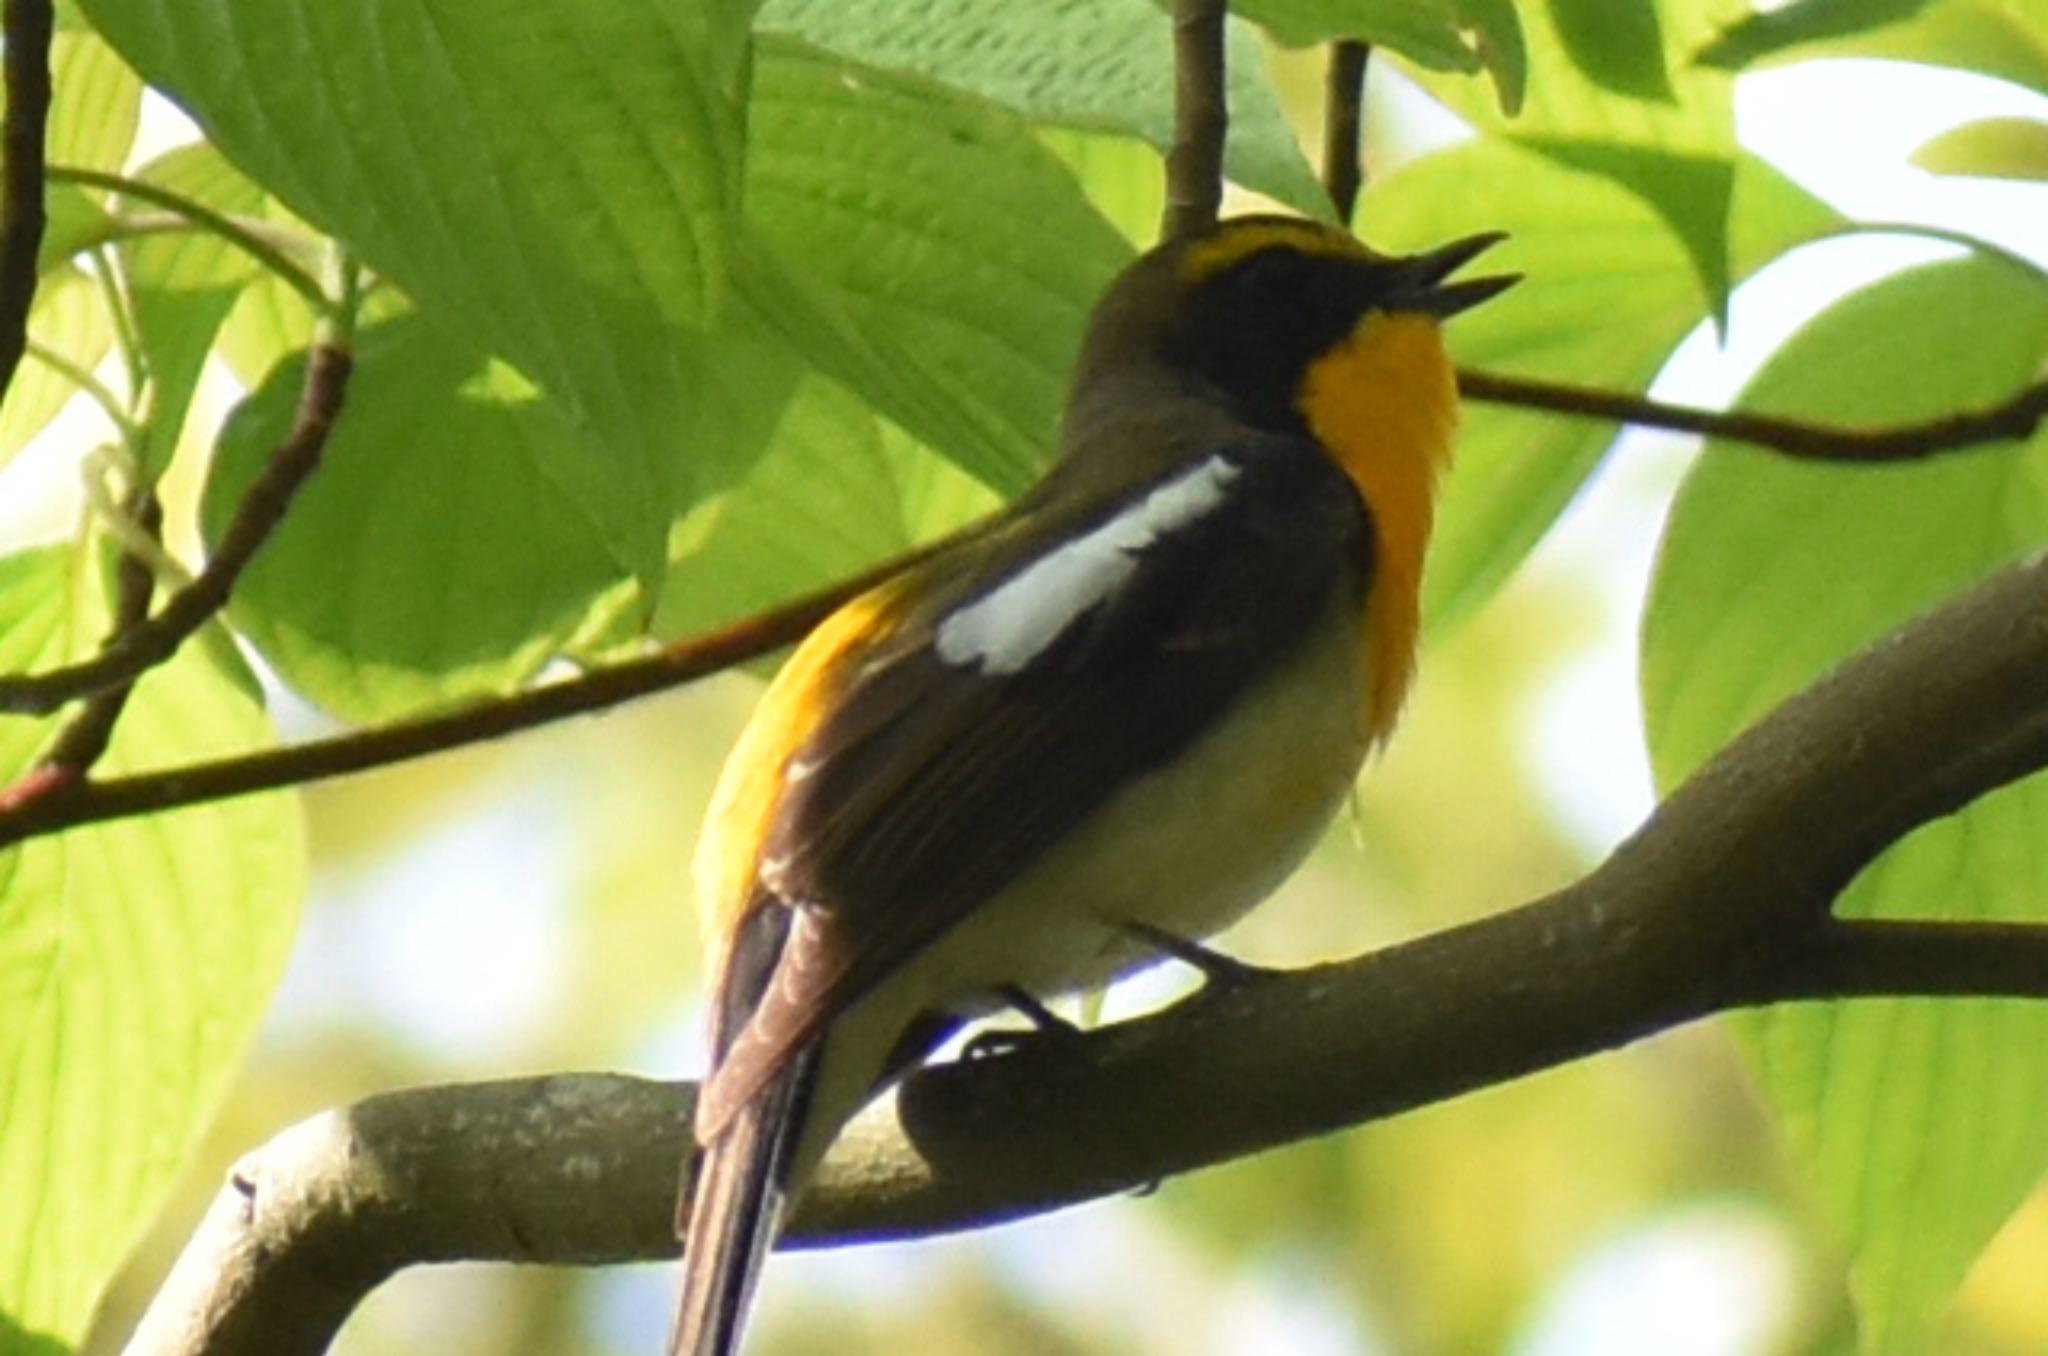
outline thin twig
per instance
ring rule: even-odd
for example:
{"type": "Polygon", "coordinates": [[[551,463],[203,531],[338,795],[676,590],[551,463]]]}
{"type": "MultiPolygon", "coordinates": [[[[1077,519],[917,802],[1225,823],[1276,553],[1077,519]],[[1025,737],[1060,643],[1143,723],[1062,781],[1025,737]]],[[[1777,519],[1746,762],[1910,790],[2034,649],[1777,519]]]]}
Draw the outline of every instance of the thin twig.
{"type": "Polygon", "coordinates": [[[0,45],[4,45],[5,120],[0,129],[0,152],[4,152],[4,167],[0,167],[0,394],[9,388],[23,353],[38,275],[38,257],[45,226],[43,199],[46,124],[51,96],[49,58],[54,24],[50,0],[5,0],[0,45]]]}
{"type": "Polygon", "coordinates": [[[1206,227],[1216,220],[1221,202],[1223,153],[1228,121],[1225,87],[1225,22],[1228,8],[1223,0],[1175,0],[1173,21],[1175,81],[1174,137],[1166,159],[1165,207],[1161,225],[1161,238],[1172,239],[1206,227]]]}
{"type": "MultiPolygon", "coordinates": [[[[97,692],[59,732],[38,761],[40,766],[57,770],[59,776],[69,781],[84,777],[106,751],[116,725],[133,690],[133,679],[97,692]]],[[[108,650],[117,647],[146,620],[157,579],[151,560],[138,551],[123,550],[117,567],[114,606],[106,643],[108,650]]],[[[138,484],[124,507],[125,514],[150,541],[159,539],[163,510],[151,486],[138,484]]]]}
{"type": "Polygon", "coordinates": [[[2034,383],[1995,405],[1886,428],[1859,429],[1792,418],[1742,412],[1713,411],[1664,403],[1633,395],[1561,383],[1546,382],[1473,369],[1458,370],[1460,392],[1468,399],[1705,435],[1748,443],[1801,459],[1861,463],[1914,460],[1983,443],[2028,438],[2048,414],[2048,380],[2034,383]]]}
{"type": "Polygon", "coordinates": [[[143,671],[166,660],[186,639],[224,606],[236,579],[285,514],[295,494],[315,470],[344,396],[352,359],[345,349],[322,343],[312,348],[295,421],[286,439],[272,452],[263,472],[243,496],[202,572],[170,598],[160,612],[129,628],[92,658],[37,674],[0,677],[0,711],[44,714],[71,700],[130,682],[143,671]]]}
{"type": "Polygon", "coordinates": [[[68,828],[307,783],[402,762],[595,711],[708,676],[796,640],[846,600],[920,557],[916,553],[773,610],[690,638],[648,656],[488,702],[340,736],[160,770],[82,783],[50,785],[42,778],[0,789],[0,847],[68,828]]]}
{"type": "Polygon", "coordinates": [[[49,166],[49,180],[103,189],[153,204],[235,246],[300,293],[318,314],[327,314],[335,308],[335,299],[328,295],[312,272],[291,258],[283,247],[265,235],[276,233],[216,210],[165,187],[118,174],[71,166],[49,166]]]}
{"type": "Polygon", "coordinates": [[[1340,221],[1348,224],[1352,221],[1363,180],[1363,124],[1362,103],[1371,46],[1360,40],[1342,38],[1331,45],[1327,66],[1324,113],[1323,182],[1340,221]]]}

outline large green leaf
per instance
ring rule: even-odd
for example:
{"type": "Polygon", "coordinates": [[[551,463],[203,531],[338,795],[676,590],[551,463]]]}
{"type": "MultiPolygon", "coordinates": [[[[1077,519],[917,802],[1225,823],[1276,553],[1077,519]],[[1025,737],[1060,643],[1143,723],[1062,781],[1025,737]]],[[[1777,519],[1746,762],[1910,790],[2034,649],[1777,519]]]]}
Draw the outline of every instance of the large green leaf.
{"type": "MultiPolygon", "coordinates": [[[[1364,203],[1364,233],[1380,248],[1412,251],[1496,223],[1471,214],[1479,201],[1516,226],[1512,240],[1484,258],[1485,267],[1524,271],[1526,279],[1512,291],[1450,324],[1450,345],[1461,363],[1619,390],[1643,390],[1680,340],[1703,319],[1706,304],[1677,242],[1642,201],[1602,176],[1579,173],[1512,143],[1486,139],[1440,151],[1377,181],[1364,203]]],[[[1612,443],[1613,424],[1468,403],[1454,472],[1446,484],[1437,538],[1425,579],[1425,613],[1433,626],[1456,621],[1490,596],[1561,512],[1612,443]]],[[[1758,161],[1738,162],[1733,258],[1740,277],[1790,247],[1839,223],[1823,206],[1758,161]]]]}
{"type": "MultiPolygon", "coordinates": [[[[217,235],[195,229],[134,238],[123,249],[138,343],[152,385],[153,397],[145,456],[149,475],[161,474],[175,451],[187,409],[221,323],[241,290],[259,271],[247,254],[217,235]]],[[[221,213],[252,214],[263,206],[264,194],[231,168],[211,146],[201,141],[176,148],[139,170],[137,176],[221,213]]]]}
{"type": "Polygon", "coordinates": [[[628,548],[645,571],[657,570],[671,510],[743,473],[742,450],[713,437],[691,437],[703,331],[724,292],[729,236],[739,193],[751,6],[743,0],[683,5],[637,0],[570,8],[542,0],[399,0],[367,6],[296,0],[85,0],[84,11],[146,78],[184,103],[228,157],[301,216],[345,241],[370,266],[479,345],[509,360],[566,407],[566,417],[608,452],[607,476],[633,511],[628,548]]]}
{"type": "MultiPolygon", "coordinates": [[[[997,101],[1039,122],[1136,134],[1162,150],[1171,143],[1173,114],[1172,36],[1169,16],[1150,0],[1039,0],[1031,4],[994,0],[766,0],[759,26],[790,32],[861,61],[920,73],[997,101]]],[[[1242,23],[1230,24],[1227,72],[1231,125],[1225,168],[1230,178],[1305,211],[1327,213],[1328,203],[1295,138],[1266,77],[1255,37],[1242,23]]]]}
{"type": "MultiPolygon", "coordinates": [[[[44,273],[28,320],[29,338],[76,366],[89,371],[100,362],[113,342],[112,323],[97,282],[76,268],[67,266],[44,273]]],[[[71,379],[32,355],[22,360],[0,406],[0,468],[55,417],[77,391],[71,379]]]]}
{"type": "Polygon", "coordinates": [[[1130,248],[1090,204],[1074,179],[1018,115],[919,78],[864,67],[791,39],[763,39],[756,68],[747,183],[748,219],[783,259],[823,284],[864,342],[893,357],[888,387],[835,361],[799,326],[788,335],[865,398],[988,482],[1013,492],[1029,482],[1051,454],[1073,352],[1094,297],[1130,256],[1130,248]],[[905,367],[973,423],[971,442],[922,418],[893,397],[905,367]]]}
{"type": "Polygon", "coordinates": [[[2010,81],[2048,95],[2048,11],[2033,0],[1800,0],[1796,3],[1748,14],[1717,33],[1698,55],[1703,64],[1732,69],[1796,58],[1870,56],[1952,67],[2010,81]]]}
{"type": "Polygon", "coordinates": [[[1471,73],[1480,70],[1480,61],[1460,29],[1457,6],[1450,0],[1240,0],[1231,9],[1263,26],[1284,44],[1303,45],[1343,38],[1363,40],[1394,51],[1429,69],[1471,73]]]}
{"type": "Polygon", "coordinates": [[[1735,137],[1731,81],[1726,73],[1695,66],[1690,55],[1712,30],[1710,18],[1695,0],[1668,0],[1616,9],[1579,0],[1544,0],[1519,8],[1528,47],[1528,96],[1518,113],[1509,117],[1471,83],[1441,76],[1429,80],[1431,91],[1482,129],[1526,142],[1570,167],[1602,175],[1642,199],[1682,244],[1717,318],[1722,316],[1735,272],[1730,256],[1732,195],[1739,150],[1735,137]]]}
{"type": "MultiPolygon", "coordinates": [[[[1642,676],[1646,729],[1660,784],[1671,787],[1751,720],[1861,646],[2003,563],[2048,543],[2048,432],[2026,445],[1979,449],[1932,462],[1883,468],[1831,468],[1716,445],[1695,466],[1676,502],[1644,619],[1642,676]]],[[[1785,1006],[1739,1020],[1736,1027],[1824,1214],[1847,1245],[1869,1351],[1922,1353],[1939,1306],[1980,1248],[2048,1166],[2048,1010],[2037,1004],[1947,1000],[1785,1006]]],[[[1971,259],[1922,268],[1856,293],[1810,323],[1770,362],[1743,399],[1754,407],[1857,422],[1901,421],[1993,401],[2037,376],[2048,356],[2048,282],[2008,262],[1971,259]]],[[[2033,777],[1915,833],[1862,875],[1837,904],[1840,915],[2048,921],[2048,778],[2033,777]]]]}
{"type": "Polygon", "coordinates": [[[53,39],[51,55],[52,96],[45,150],[50,164],[117,171],[126,159],[138,125],[142,85],[139,78],[98,35],[88,31],[59,32],[53,39]]]}
{"type": "MultiPolygon", "coordinates": [[[[74,831],[0,851],[0,1202],[0,1349],[35,1350],[38,1339],[72,1344],[83,1334],[98,1296],[183,1169],[270,997],[293,937],[304,872],[301,826],[293,797],[273,794],[74,831]]],[[[253,682],[228,653],[196,644],[139,684],[101,768],[109,772],[159,766],[270,741],[253,682]]],[[[0,559],[0,672],[39,668],[90,652],[107,624],[100,570],[83,566],[69,549],[47,548],[0,559]]],[[[50,724],[16,719],[0,723],[0,784],[26,769],[50,724]]]]}
{"type": "Polygon", "coordinates": [[[897,488],[876,417],[835,384],[813,377],[786,409],[770,448],[745,483],[698,506],[678,524],[673,538],[671,570],[652,627],[659,637],[683,635],[736,619],[853,573],[909,545],[897,488]]]}
{"type": "MultiPolygon", "coordinates": [[[[425,318],[413,315],[362,332],[349,394],[321,466],[238,586],[230,615],[290,684],[320,704],[347,716],[372,720],[429,703],[517,687],[594,618],[604,594],[631,572],[602,521],[604,462],[518,376],[425,318]]],[[[279,365],[223,427],[201,516],[211,539],[290,425],[304,373],[303,357],[279,365]]],[[[766,349],[764,380],[786,384],[795,372],[786,357],[766,349]]],[[[733,378],[747,368],[748,350],[737,335],[720,374],[733,378]]],[[[779,398],[753,406],[773,414],[779,398]]]]}

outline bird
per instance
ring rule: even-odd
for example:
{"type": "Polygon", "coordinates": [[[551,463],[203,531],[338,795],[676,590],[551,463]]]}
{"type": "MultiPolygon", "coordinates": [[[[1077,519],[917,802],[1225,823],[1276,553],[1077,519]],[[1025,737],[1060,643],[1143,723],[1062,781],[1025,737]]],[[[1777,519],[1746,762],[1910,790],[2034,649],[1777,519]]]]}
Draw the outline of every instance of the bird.
{"type": "Polygon", "coordinates": [[[709,1064],[693,1113],[695,1143],[677,1213],[685,1267],[670,1356],[733,1356],[757,1278],[788,1210],[850,1115],[968,1019],[1109,983],[1223,929],[1271,892],[1306,856],[1395,722],[1415,665],[1419,586],[1439,479],[1450,457],[1458,396],[1440,325],[1517,282],[1516,274],[1453,280],[1454,272],[1505,236],[1482,232],[1412,256],[1380,254],[1337,227],[1294,216],[1253,213],[1170,238],[1129,263],[1093,306],[1073,370],[1055,457],[1032,489],[840,607],[799,643],[764,692],[719,775],[693,864],[706,953],[709,1064]]]}

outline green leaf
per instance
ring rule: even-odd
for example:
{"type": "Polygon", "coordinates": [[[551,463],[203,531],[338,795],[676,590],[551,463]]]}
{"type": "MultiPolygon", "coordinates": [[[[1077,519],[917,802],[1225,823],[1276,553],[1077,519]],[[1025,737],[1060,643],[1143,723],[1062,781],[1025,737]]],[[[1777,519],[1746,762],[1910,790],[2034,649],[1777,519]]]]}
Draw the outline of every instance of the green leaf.
{"type": "Polygon", "coordinates": [[[1579,72],[1595,85],[1630,98],[1671,102],[1674,96],[1666,65],[1658,9],[1652,4],[1614,5],[1608,0],[1553,0],[1549,9],[1562,45],[1579,72]]]}
{"type": "Polygon", "coordinates": [[[1519,116],[1526,100],[1529,55],[1520,15],[1512,0],[1453,0],[1460,24],[1472,32],[1478,57],[1491,78],[1498,112],[1509,119],[1519,116]]]}
{"type": "MultiPolygon", "coordinates": [[[[760,28],[789,32],[861,62],[919,73],[979,94],[1041,122],[1137,135],[1163,151],[1172,141],[1173,78],[1170,18],[1150,0],[1041,0],[1029,5],[997,0],[768,0],[760,14],[760,28]]],[[[1231,125],[1225,168],[1231,179],[1306,212],[1328,215],[1327,201],[1269,84],[1254,32],[1234,20],[1229,29],[1227,77],[1231,125]]]]}
{"type": "MultiPolygon", "coordinates": [[[[99,285],[78,269],[68,266],[42,276],[29,318],[28,331],[31,338],[85,370],[96,367],[112,344],[112,327],[99,285]]],[[[25,356],[0,405],[0,467],[48,425],[77,392],[70,379],[31,355],[25,356]]]]}
{"type": "Polygon", "coordinates": [[[1528,44],[1529,94],[1518,116],[1505,116],[1466,83],[1438,78],[1427,81],[1432,92],[1482,129],[1522,141],[1569,165],[1602,174],[1641,198],[1685,246],[1717,320],[1723,318],[1735,269],[1728,255],[1733,163],[1742,153],[1735,138],[1731,81],[1725,73],[1695,67],[1688,56],[1711,29],[1699,5],[1683,0],[1628,6],[1600,5],[1594,0],[1544,0],[1519,9],[1528,44]]]}
{"type": "Polygon", "coordinates": [[[61,32],[53,38],[51,56],[52,97],[45,150],[47,161],[53,165],[118,171],[126,160],[138,126],[142,81],[98,35],[88,31],[61,32]]]}
{"type": "MultiPolygon", "coordinates": [[[[153,392],[143,470],[150,479],[162,474],[175,452],[190,402],[219,327],[243,286],[258,274],[258,265],[239,249],[215,234],[195,229],[132,238],[122,249],[139,344],[153,392]]],[[[255,214],[265,203],[262,191],[234,170],[209,144],[201,142],[174,148],[137,172],[137,177],[179,193],[184,198],[228,214],[255,214]]]]}
{"type": "Polygon", "coordinates": [[[1470,73],[1481,69],[1479,59],[1460,30],[1456,6],[1449,0],[1240,0],[1231,10],[1265,27],[1281,43],[1298,46],[1344,38],[1360,39],[1392,50],[1429,69],[1470,73]]]}
{"type": "MultiPolygon", "coordinates": [[[[38,1340],[73,1344],[83,1335],[100,1293],[178,1179],[249,1041],[283,969],[304,885],[304,843],[294,798],[269,794],[63,833],[0,851],[0,1200],[0,1348],[33,1351],[38,1340]]],[[[249,675],[218,649],[195,645],[139,683],[100,769],[112,774],[270,743],[271,735],[249,675]]],[[[107,625],[100,570],[81,567],[71,550],[48,548],[0,558],[0,672],[43,667],[90,652],[107,625]]],[[[0,723],[0,784],[26,769],[50,722],[0,723]]]]}
{"type": "MultiPolygon", "coordinates": [[[[1521,271],[1526,277],[1514,290],[1450,324],[1449,341],[1458,361],[1483,368],[1623,390],[1643,390],[1680,340],[1703,318],[1704,304],[1687,255],[1646,204],[1606,177],[1575,171],[1521,146],[1483,139],[1428,156],[1378,180],[1364,200],[1364,234],[1384,250],[1417,250],[1494,223],[1471,217],[1471,204],[1482,202],[1516,225],[1514,237],[1482,260],[1484,268],[1521,271]]],[[[1433,627],[1456,623],[1489,597],[1549,527],[1597,464],[1616,435],[1614,424],[1469,403],[1424,582],[1424,612],[1433,627]]],[[[1743,159],[1734,174],[1734,265],[1744,276],[1792,245],[1839,225],[1832,212],[1759,161],[1743,159]]]]}
{"type": "Polygon", "coordinates": [[[1728,299],[1733,284],[1728,246],[1729,215],[1732,209],[1735,167],[1732,156],[1685,154],[1643,145],[1561,138],[1530,137],[1524,143],[1563,164],[1603,176],[1639,197],[1682,245],[1719,328],[1725,328],[1728,299]]]}
{"type": "Polygon", "coordinates": [[[1700,50],[1699,63],[1729,69],[1818,57],[1876,57],[1947,66],[2006,80],[2048,95],[2048,15],[2032,0],[1802,0],[1782,8],[1753,13],[1726,28],[1700,50]]]}
{"type": "MultiPolygon", "coordinates": [[[[423,317],[413,316],[362,330],[348,397],[320,467],[238,585],[230,612],[235,622],[291,686],[334,712],[366,721],[461,697],[508,690],[525,682],[599,611],[604,596],[631,572],[606,525],[604,461],[523,379],[423,317]]],[[[302,355],[277,367],[224,426],[203,501],[202,524],[211,541],[290,424],[305,370],[302,355]]]]}
{"type": "Polygon", "coordinates": [[[672,564],[651,631],[668,639],[725,623],[797,596],[873,564],[911,544],[877,419],[863,405],[834,383],[813,378],[789,404],[767,452],[744,483],[697,506],[679,522],[672,537],[672,564]]]}
{"type": "MultiPolygon", "coordinates": [[[[1674,508],[1644,617],[1642,678],[1646,730],[1660,785],[1671,787],[1758,715],[1853,652],[2001,565],[2048,542],[2048,432],[2023,445],[1983,448],[1928,462],[1880,468],[1830,467],[1713,445],[1686,480],[1674,508]]],[[[1925,1352],[1939,1307],[1985,1242],[2037,1182],[2048,1155],[2048,1011],[2035,1004],[1940,1000],[1787,1005],[1744,1017],[1735,1024],[1796,1161],[1812,1181],[1822,1213],[1848,1247],[1867,1351],[1925,1352]]],[[[1912,270],[1849,296],[1801,330],[1758,375],[1742,404],[1824,419],[1883,424],[1991,402],[2037,376],[2048,355],[2048,282],[2008,263],[1974,258],[1912,270]]],[[[1865,872],[1837,903],[1839,915],[2046,921],[2048,777],[2017,783],[1911,835],[1865,872]]]]}
{"type": "Polygon", "coordinates": [[[1164,184],[1161,157],[1152,146],[1132,136],[1048,127],[1040,131],[1040,140],[1061,160],[1096,210],[1111,223],[1133,248],[1142,249],[1155,239],[1164,204],[1164,184]]]}
{"type": "Polygon", "coordinates": [[[788,39],[763,39],[757,57],[747,178],[748,216],[778,259],[818,282],[862,342],[887,356],[878,365],[848,362],[823,327],[798,322],[783,333],[834,376],[977,476],[1009,492],[1028,484],[1051,454],[1073,352],[1094,297],[1130,256],[1130,248],[1090,205],[1073,178],[1019,116],[920,78],[867,68],[788,39]],[[941,424],[898,393],[912,374],[946,411],[941,424]]]}
{"type": "Polygon", "coordinates": [[[2048,180],[2048,122],[2032,118],[2012,117],[1983,119],[1961,124],[1933,137],[1912,152],[1910,162],[1932,173],[2033,181],[2048,180]]]}
{"type": "Polygon", "coordinates": [[[746,463],[726,441],[677,438],[693,422],[703,334],[726,290],[726,257],[739,195],[751,5],[741,0],[683,5],[641,0],[570,9],[546,0],[410,0],[339,6],[312,0],[84,0],[84,10],[137,69],[191,110],[228,158],[306,220],[344,240],[366,263],[448,324],[509,361],[565,406],[565,417],[612,451],[607,474],[636,506],[635,556],[644,573],[657,574],[673,508],[742,475],[746,463]]]}

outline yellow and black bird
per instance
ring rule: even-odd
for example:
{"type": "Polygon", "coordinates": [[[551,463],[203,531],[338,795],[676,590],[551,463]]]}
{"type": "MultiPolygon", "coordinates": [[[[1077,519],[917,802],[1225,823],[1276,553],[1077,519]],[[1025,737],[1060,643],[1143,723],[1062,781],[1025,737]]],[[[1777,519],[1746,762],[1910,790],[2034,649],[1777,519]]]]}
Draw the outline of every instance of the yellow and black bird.
{"type": "Polygon", "coordinates": [[[1234,219],[1152,249],[1117,278],[1095,307],[1072,381],[1056,464],[1021,500],[838,610],[801,643],[769,688],[723,769],[695,868],[709,951],[711,1065],[694,1115],[698,1152],[684,1209],[685,1277],[673,1352],[725,1356],[735,1350],[755,1278],[784,1214],[844,1121],[950,1023],[1002,1005],[1005,993],[1036,998],[1101,984],[1159,958],[1162,938],[1199,939],[1232,922],[1289,875],[1328,824],[1368,752],[1391,728],[1412,673],[1421,566],[1455,421],[1456,389],[1438,324],[1508,287],[1512,276],[1451,281],[1453,272],[1501,237],[1481,234],[1414,257],[1384,257],[1334,228],[1288,217],[1234,219]]]}

